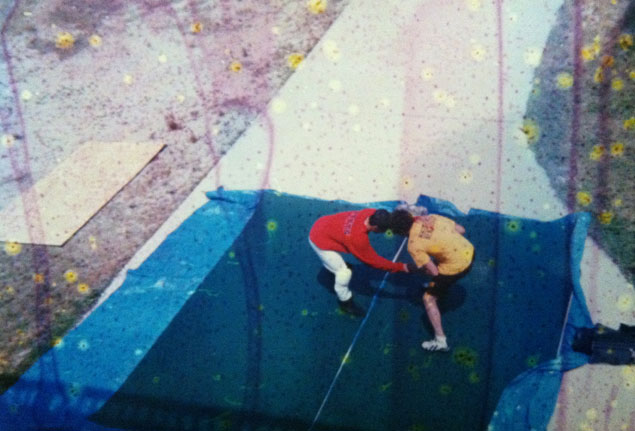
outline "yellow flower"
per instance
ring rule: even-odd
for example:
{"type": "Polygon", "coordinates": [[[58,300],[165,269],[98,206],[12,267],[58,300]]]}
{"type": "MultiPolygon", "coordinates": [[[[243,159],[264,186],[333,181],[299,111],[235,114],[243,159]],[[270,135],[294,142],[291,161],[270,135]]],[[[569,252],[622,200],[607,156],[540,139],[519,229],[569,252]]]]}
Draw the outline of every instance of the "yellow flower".
{"type": "Polygon", "coordinates": [[[534,143],[537,139],[539,135],[539,128],[535,122],[531,119],[526,119],[523,123],[521,130],[527,137],[527,143],[534,143]]]}
{"type": "Polygon", "coordinates": [[[78,292],[82,294],[86,294],[90,292],[90,288],[88,284],[86,283],[79,283],[77,287],[78,292]]]}
{"type": "Polygon", "coordinates": [[[269,220],[266,225],[267,230],[271,232],[277,230],[278,226],[277,222],[274,220],[269,220]]]}
{"type": "Polygon", "coordinates": [[[102,41],[101,37],[95,34],[89,37],[89,43],[92,47],[96,48],[102,45],[102,41]]]}
{"type": "Polygon", "coordinates": [[[22,249],[22,247],[20,243],[14,242],[8,242],[4,244],[4,252],[10,256],[14,256],[20,253],[22,249]]]}
{"type": "Polygon", "coordinates": [[[620,207],[624,204],[623,203],[622,199],[618,198],[617,198],[613,200],[613,206],[616,207],[620,207]]]}
{"type": "Polygon", "coordinates": [[[604,72],[602,67],[598,67],[595,72],[594,75],[594,81],[597,83],[601,83],[604,79],[604,72]]]}
{"type": "Polygon", "coordinates": [[[44,275],[40,273],[36,273],[35,275],[34,273],[33,279],[36,284],[40,284],[44,283],[44,275]]]}
{"type": "Polygon", "coordinates": [[[292,69],[297,69],[304,59],[304,58],[303,54],[299,53],[293,53],[288,56],[287,60],[288,66],[292,69]]]}
{"type": "Polygon", "coordinates": [[[582,192],[578,192],[576,196],[577,200],[578,203],[583,206],[587,206],[592,202],[592,198],[590,194],[588,192],[580,191],[582,192]]]}
{"type": "Polygon", "coordinates": [[[234,61],[230,64],[229,68],[231,71],[236,72],[240,72],[242,69],[242,64],[238,61],[234,61]]]}
{"type": "Polygon", "coordinates": [[[315,14],[319,14],[324,13],[327,7],[327,0],[309,0],[308,5],[307,5],[310,12],[314,13],[315,14]]]}
{"type": "Polygon", "coordinates": [[[610,211],[604,211],[598,215],[598,218],[601,224],[606,224],[604,225],[610,224],[614,216],[614,214],[610,211]]]}
{"type": "Polygon", "coordinates": [[[197,22],[192,23],[190,27],[190,31],[195,34],[196,34],[200,33],[203,29],[203,25],[202,23],[197,21],[197,22]]]}
{"type": "Polygon", "coordinates": [[[12,295],[15,294],[15,289],[11,286],[7,286],[5,289],[5,290],[8,295],[12,295]]]}
{"type": "Polygon", "coordinates": [[[556,78],[557,84],[559,88],[564,89],[570,88],[573,84],[574,80],[573,76],[569,73],[567,72],[563,72],[558,74],[556,78]]]}
{"type": "Polygon", "coordinates": [[[0,138],[0,143],[1,141],[2,145],[8,148],[12,147],[14,145],[15,141],[15,136],[11,134],[5,134],[0,138]]]}
{"type": "Polygon", "coordinates": [[[77,273],[75,271],[71,270],[67,270],[64,274],[64,277],[68,283],[73,283],[77,281],[78,277],[77,273]]]}
{"type": "Polygon", "coordinates": [[[635,117],[630,117],[629,119],[625,120],[623,124],[623,128],[626,130],[630,130],[635,128],[635,117]]]}
{"type": "Polygon", "coordinates": [[[635,80],[635,70],[633,70],[629,72],[629,76],[631,80],[635,80]]]}
{"type": "Polygon", "coordinates": [[[630,34],[623,34],[619,37],[618,42],[620,46],[623,50],[628,50],[632,45],[633,47],[633,36],[630,34]]]}
{"type": "Polygon", "coordinates": [[[581,57],[586,61],[590,61],[596,58],[596,54],[593,46],[591,45],[587,45],[581,49],[581,57]]]}
{"type": "Polygon", "coordinates": [[[73,35],[68,32],[62,32],[57,35],[56,43],[56,47],[62,49],[69,49],[73,47],[75,42],[73,35]]]}
{"type": "Polygon", "coordinates": [[[619,157],[623,155],[624,151],[624,144],[621,142],[616,142],[611,145],[610,150],[610,154],[615,157],[619,157]]]}
{"type": "Polygon", "coordinates": [[[624,84],[622,79],[618,78],[614,78],[611,83],[612,89],[616,91],[619,91],[623,89],[624,84]]]}
{"type": "Polygon", "coordinates": [[[600,160],[603,157],[605,153],[605,147],[601,145],[595,145],[589,155],[590,159],[596,161],[600,160]]]}

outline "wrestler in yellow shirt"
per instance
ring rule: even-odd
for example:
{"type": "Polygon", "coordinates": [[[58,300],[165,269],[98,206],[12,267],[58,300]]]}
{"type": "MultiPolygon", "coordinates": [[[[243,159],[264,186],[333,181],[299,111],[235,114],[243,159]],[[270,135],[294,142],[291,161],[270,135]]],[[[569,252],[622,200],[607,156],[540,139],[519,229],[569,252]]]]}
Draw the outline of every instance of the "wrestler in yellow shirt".
{"type": "Polygon", "coordinates": [[[443,329],[441,315],[437,302],[438,297],[446,292],[451,285],[469,272],[474,258],[474,247],[463,235],[466,229],[449,218],[438,215],[421,215],[413,218],[413,211],[427,214],[427,210],[423,207],[407,206],[395,210],[392,215],[392,228],[395,233],[409,236],[408,243],[408,250],[418,268],[424,271],[432,277],[432,281],[426,284],[422,299],[426,312],[434,330],[435,336],[433,340],[423,342],[422,346],[425,350],[436,351],[449,351],[446,335],[443,329]]]}
{"type": "MultiPolygon", "coordinates": [[[[465,229],[450,219],[439,215],[433,215],[415,217],[409,233],[408,250],[417,266],[429,268],[432,257],[436,263],[438,274],[446,276],[456,275],[466,270],[472,262],[474,254],[474,247],[463,235],[465,229]]],[[[427,271],[433,275],[438,275],[431,271],[427,271]]]]}

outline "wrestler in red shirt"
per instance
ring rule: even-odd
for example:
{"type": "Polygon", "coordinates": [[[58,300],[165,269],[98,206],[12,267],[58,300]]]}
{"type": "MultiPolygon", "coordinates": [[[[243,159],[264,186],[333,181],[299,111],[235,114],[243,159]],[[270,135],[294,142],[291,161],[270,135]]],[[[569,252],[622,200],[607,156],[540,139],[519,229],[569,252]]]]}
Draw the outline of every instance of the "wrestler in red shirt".
{"type": "Polygon", "coordinates": [[[364,209],[359,211],[349,211],[321,217],[314,224],[309,235],[309,242],[320,258],[326,269],[335,274],[335,283],[334,288],[338,298],[341,310],[359,316],[364,315],[365,311],[355,304],[352,299],[352,293],[348,286],[352,273],[339,253],[350,253],[369,266],[386,271],[395,272],[409,272],[409,266],[404,263],[390,261],[378,255],[372,247],[368,236],[368,232],[383,233],[390,227],[391,216],[387,210],[364,209]]]}

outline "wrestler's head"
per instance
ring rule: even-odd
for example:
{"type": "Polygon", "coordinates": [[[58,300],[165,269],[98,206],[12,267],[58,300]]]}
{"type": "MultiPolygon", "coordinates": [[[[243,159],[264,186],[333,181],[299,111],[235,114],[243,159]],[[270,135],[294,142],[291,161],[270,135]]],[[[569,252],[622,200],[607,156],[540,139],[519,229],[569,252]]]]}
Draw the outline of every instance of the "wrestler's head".
{"type": "Polygon", "coordinates": [[[390,213],[386,210],[382,209],[378,209],[368,218],[368,223],[372,231],[378,233],[382,233],[386,231],[390,227],[391,217],[390,213]]]}
{"type": "Polygon", "coordinates": [[[391,213],[390,220],[390,225],[389,227],[393,233],[404,236],[408,235],[414,220],[414,218],[410,212],[406,210],[402,209],[396,209],[391,213]]]}

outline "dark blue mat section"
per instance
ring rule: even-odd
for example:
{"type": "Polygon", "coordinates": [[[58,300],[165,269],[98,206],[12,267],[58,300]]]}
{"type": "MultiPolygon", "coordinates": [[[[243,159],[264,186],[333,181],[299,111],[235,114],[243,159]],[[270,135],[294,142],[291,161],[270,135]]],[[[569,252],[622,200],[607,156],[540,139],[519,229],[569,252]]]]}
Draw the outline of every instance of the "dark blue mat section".
{"type": "MultiPolygon", "coordinates": [[[[424,352],[419,345],[432,334],[421,304],[421,279],[407,274],[390,275],[382,285],[384,274],[350,259],[354,273],[351,286],[359,303],[366,306],[378,295],[366,324],[360,331],[360,321],[338,312],[332,288],[333,276],[324,270],[306,241],[311,224],[321,215],[365,207],[340,201],[330,202],[265,191],[243,231],[197,288],[124,383],[91,420],[107,427],[142,430],[302,430],[310,427],[322,402],[326,401],[314,430],[486,430],[491,418],[498,415],[497,404],[505,387],[519,374],[540,368],[538,364],[556,358],[570,296],[578,282],[570,264],[581,256],[571,251],[574,235],[582,244],[587,229],[576,229],[578,214],[550,222],[514,218],[484,211],[458,212],[449,203],[424,197],[419,200],[433,211],[454,215],[476,247],[476,260],[470,273],[450,290],[440,303],[452,351],[445,353],[424,352]],[[328,398],[324,399],[355,334],[360,336],[328,398]]],[[[404,238],[388,235],[370,235],[378,252],[389,259],[394,257],[404,238]]],[[[393,207],[397,202],[373,203],[372,207],[393,207]]],[[[409,261],[404,250],[398,260],[409,261]]]]}

